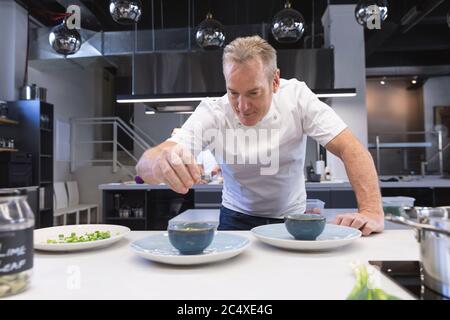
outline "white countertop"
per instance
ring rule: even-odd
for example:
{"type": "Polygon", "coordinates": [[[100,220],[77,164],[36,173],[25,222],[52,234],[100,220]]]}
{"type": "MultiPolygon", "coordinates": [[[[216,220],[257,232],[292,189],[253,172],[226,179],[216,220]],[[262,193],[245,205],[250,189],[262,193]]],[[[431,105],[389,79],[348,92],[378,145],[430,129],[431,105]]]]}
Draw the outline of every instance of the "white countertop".
{"type": "MultiPolygon", "coordinates": [[[[419,176],[413,176],[411,181],[385,182],[380,181],[380,188],[387,188],[450,188],[450,179],[445,179],[438,176],[426,176],[423,178],[419,176]]],[[[167,185],[163,184],[155,185],[152,184],[118,183],[99,184],[99,190],[146,190],[169,189],[167,185]]],[[[338,180],[333,181],[313,182],[305,182],[306,189],[311,191],[316,190],[352,190],[351,186],[348,181],[338,180]]],[[[222,191],[222,184],[218,184],[201,184],[195,185],[191,188],[195,190],[214,191],[222,191]]],[[[380,178],[386,179],[392,176],[384,176],[380,178]]]]}
{"type": "MultiPolygon", "coordinates": [[[[138,257],[130,248],[130,242],[163,231],[134,231],[119,242],[107,248],[76,253],[56,254],[37,252],[35,256],[35,264],[31,287],[25,292],[8,299],[162,299],[185,300],[198,299],[205,300],[216,299],[220,300],[239,299],[345,299],[355,284],[355,279],[349,263],[356,260],[365,262],[369,260],[419,260],[419,247],[412,230],[388,230],[384,233],[360,239],[351,245],[334,251],[318,253],[303,253],[283,250],[271,247],[260,242],[248,231],[233,232],[250,238],[251,246],[240,255],[229,260],[201,266],[177,267],[154,263],[138,257]]],[[[381,288],[404,299],[412,298],[409,294],[381,275],[381,288]]]]}

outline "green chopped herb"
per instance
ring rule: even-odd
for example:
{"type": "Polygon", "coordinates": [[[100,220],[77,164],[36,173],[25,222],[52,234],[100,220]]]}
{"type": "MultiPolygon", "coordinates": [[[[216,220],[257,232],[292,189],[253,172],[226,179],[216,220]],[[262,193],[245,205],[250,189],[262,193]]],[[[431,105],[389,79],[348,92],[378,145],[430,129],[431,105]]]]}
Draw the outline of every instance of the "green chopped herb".
{"type": "MultiPolygon", "coordinates": [[[[57,240],[53,239],[48,239],[47,242],[49,244],[75,243],[82,242],[94,241],[107,239],[111,237],[111,235],[110,231],[97,231],[90,233],[86,233],[83,235],[77,236],[75,232],[73,232],[68,236],[67,237],[63,234],[59,234],[57,240]]],[[[118,232],[117,235],[119,234],[118,232]]]]}

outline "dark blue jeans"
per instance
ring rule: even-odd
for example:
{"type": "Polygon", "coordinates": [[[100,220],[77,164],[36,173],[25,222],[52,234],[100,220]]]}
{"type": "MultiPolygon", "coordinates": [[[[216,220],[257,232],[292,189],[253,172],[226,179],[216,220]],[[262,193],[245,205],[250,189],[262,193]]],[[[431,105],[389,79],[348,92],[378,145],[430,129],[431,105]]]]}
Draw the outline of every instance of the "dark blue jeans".
{"type": "Polygon", "coordinates": [[[246,214],[240,213],[222,206],[221,205],[220,212],[220,222],[217,230],[250,230],[255,227],[268,224],[283,223],[284,219],[268,218],[251,216],[246,214]]]}

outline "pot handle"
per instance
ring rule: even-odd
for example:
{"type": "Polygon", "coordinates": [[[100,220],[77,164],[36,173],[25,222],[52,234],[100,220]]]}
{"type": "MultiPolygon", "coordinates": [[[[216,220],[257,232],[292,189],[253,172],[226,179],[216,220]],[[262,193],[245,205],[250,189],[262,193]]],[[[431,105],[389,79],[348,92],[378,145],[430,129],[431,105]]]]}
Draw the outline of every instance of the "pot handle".
{"type": "Polygon", "coordinates": [[[385,218],[387,220],[394,223],[406,225],[414,228],[420,230],[429,231],[438,233],[450,236],[450,231],[432,226],[427,224],[418,223],[400,216],[388,215],[386,215],[385,218]]]}

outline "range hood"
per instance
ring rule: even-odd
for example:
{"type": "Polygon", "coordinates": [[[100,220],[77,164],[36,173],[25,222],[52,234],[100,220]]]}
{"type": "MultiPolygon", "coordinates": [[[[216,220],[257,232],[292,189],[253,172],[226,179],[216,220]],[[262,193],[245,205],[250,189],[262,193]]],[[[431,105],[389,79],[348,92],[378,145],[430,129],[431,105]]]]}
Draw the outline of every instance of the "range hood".
{"type": "MultiPolygon", "coordinates": [[[[204,51],[195,46],[195,30],[188,28],[150,30],[107,32],[94,32],[82,29],[83,47],[69,59],[63,59],[52,50],[48,43],[48,28],[40,28],[33,33],[30,50],[30,60],[37,65],[51,59],[53,65],[56,60],[70,60],[79,65],[86,59],[97,57],[114,66],[116,61],[120,61],[117,65],[123,66],[123,59],[132,56],[132,63],[126,67],[133,73],[132,79],[133,83],[130,94],[115,97],[118,103],[144,103],[156,112],[177,112],[167,106],[190,106],[194,108],[203,97],[213,97],[222,96],[225,92],[225,83],[222,72],[222,50],[212,51],[204,51]]],[[[334,49],[321,48],[319,49],[277,49],[278,63],[282,78],[288,79],[293,78],[304,81],[320,98],[356,95],[355,89],[334,89],[334,49]]],[[[270,31],[269,25],[264,24],[244,25],[225,26],[229,39],[256,34],[266,39],[270,31]]]]}
{"type": "MultiPolygon", "coordinates": [[[[118,95],[116,102],[119,103],[142,103],[157,106],[162,103],[168,107],[160,111],[187,111],[182,108],[169,108],[169,104],[192,103],[199,102],[206,98],[217,99],[223,96],[227,92],[221,92],[219,93],[188,93],[166,94],[152,94],[130,95],[118,95]]],[[[356,96],[356,88],[341,88],[339,89],[316,89],[312,90],[318,98],[347,97],[356,96]]]]}
{"type": "MultiPolygon", "coordinates": [[[[175,106],[183,107],[190,106],[192,111],[204,97],[217,98],[225,94],[225,83],[222,71],[222,51],[197,51],[197,52],[140,54],[135,56],[134,78],[135,86],[135,94],[117,96],[117,103],[142,103],[150,107],[152,112],[179,112],[175,106]]],[[[352,88],[333,89],[334,70],[332,49],[309,49],[293,50],[277,50],[278,63],[281,73],[281,77],[286,79],[295,78],[301,81],[305,81],[310,88],[321,98],[352,96],[356,95],[356,90],[352,88]]],[[[185,112],[190,110],[184,109],[180,112],[185,112]]]]}

